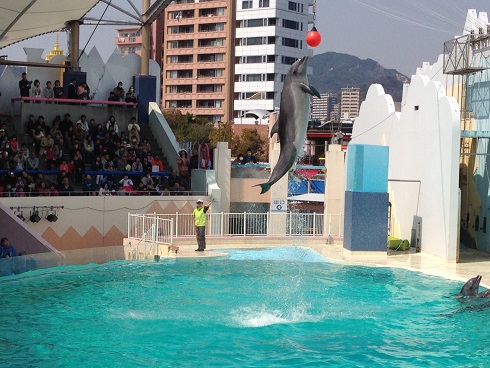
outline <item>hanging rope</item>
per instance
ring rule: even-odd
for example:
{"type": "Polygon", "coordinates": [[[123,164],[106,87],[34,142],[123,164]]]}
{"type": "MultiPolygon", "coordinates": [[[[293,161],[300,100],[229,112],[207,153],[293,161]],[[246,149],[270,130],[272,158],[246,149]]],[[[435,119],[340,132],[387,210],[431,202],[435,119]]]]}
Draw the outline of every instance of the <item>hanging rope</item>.
{"type": "Polygon", "coordinates": [[[316,0],[313,0],[313,6],[312,4],[313,14],[313,28],[315,28],[316,22],[316,0]]]}
{"type": "Polygon", "coordinates": [[[101,16],[98,21],[95,27],[85,45],[77,60],[77,64],[78,62],[85,51],[85,50],[99,25],[106,12],[112,1],[113,0],[110,0],[107,4],[107,5],[101,16]]]}

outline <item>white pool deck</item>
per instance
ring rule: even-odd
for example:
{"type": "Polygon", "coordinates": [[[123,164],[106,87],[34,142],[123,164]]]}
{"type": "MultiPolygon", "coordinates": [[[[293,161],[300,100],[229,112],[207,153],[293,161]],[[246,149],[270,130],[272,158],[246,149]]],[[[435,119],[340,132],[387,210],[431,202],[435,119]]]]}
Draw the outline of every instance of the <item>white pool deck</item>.
{"type": "MultiPolygon", "coordinates": [[[[451,263],[423,252],[417,253],[413,250],[401,252],[397,251],[379,252],[351,252],[343,248],[342,243],[328,244],[304,240],[300,240],[294,245],[311,249],[320,254],[330,261],[350,265],[360,265],[378,267],[393,267],[416,271],[457,281],[465,281],[477,275],[482,275],[481,285],[490,289],[490,254],[466,248],[461,251],[459,263],[451,263]]],[[[264,244],[252,238],[245,239],[235,242],[229,239],[223,242],[207,238],[207,249],[203,252],[196,252],[195,239],[179,243],[179,251],[177,255],[171,252],[168,256],[175,257],[216,257],[224,254],[220,249],[241,249],[268,248],[289,245],[282,242],[264,244]]]]}

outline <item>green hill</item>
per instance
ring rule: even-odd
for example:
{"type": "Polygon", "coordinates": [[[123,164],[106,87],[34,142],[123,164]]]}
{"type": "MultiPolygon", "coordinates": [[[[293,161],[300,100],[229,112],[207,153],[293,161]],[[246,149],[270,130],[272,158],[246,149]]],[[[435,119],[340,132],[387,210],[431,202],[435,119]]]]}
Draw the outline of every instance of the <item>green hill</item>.
{"type": "Polygon", "coordinates": [[[313,74],[309,76],[309,82],[321,93],[337,93],[340,99],[341,88],[348,87],[357,87],[361,88],[361,96],[363,101],[370,85],[376,83],[381,84],[384,88],[385,92],[391,95],[395,102],[400,102],[402,97],[403,87],[403,83],[409,83],[409,78],[393,69],[387,69],[383,67],[377,62],[371,59],[361,59],[351,55],[333,52],[328,52],[316,55],[310,58],[308,65],[313,68],[313,74]]]}

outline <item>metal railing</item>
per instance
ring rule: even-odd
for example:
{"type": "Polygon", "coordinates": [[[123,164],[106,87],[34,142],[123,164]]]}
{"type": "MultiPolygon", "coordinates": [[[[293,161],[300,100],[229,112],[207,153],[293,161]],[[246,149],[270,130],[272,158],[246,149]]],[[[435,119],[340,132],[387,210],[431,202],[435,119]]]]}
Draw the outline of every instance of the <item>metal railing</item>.
{"type": "MultiPolygon", "coordinates": [[[[210,237],[253,236],[280,237],[297,236],[320,237],[326,236],[343,237],[343,228],[344,214],[330,214],[326,215],[314,213],[278,212],[256,213],[244,213],[217,213],[207,214],[206,234],[210,237]]],[[[192,214],[183,214],[178,213],[172,214],[136,215],[128,214],[128,237],[139,239],[143,236],[156,219],[171,221],[172,230],[168,229],[164,233],[177,237],[195,236],[195,229],[194,218],[192,214]]]]}
{"type": "Polygon", "coordinates": [[[173,230],[174,228],[173,219],[165,219],[156,215],[128,214],[128,238],[136,240],[134,244],[130,244],[129,255],[130,253],[130,259],[143,259],[148,258],[149,255],[156,255],[161,254],[160,246],[167,246],[173,244],[173,230]]]}

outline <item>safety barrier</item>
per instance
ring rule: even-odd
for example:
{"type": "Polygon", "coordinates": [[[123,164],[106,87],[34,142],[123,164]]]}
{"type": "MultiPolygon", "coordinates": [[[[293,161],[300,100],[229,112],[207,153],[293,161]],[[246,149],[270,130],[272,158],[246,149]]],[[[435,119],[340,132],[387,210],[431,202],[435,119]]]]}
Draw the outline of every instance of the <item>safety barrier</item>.
{"type": "MultiPolygon", "coordinates": [[[[286,212],[244,213],[215,213],[207,214],[206,234],[210,237],[249,236],[284,237],[290,236],[301,237],[305,236],[312,237],[321,237],[326,236],[343,237],[343,224],[344,218],[343,214],[329,214],[286,212]],[[332,229],[338,229],[336,233],[332,233],[332,229]]],[[[156,219],[170,221],[172,225],[171,233],[173,237],[182,237],[195,236],[194,218],[192,214],[183,214],[178,213],[172,214],[136,215],[128,214],[128,238],[141,239],[156,219]]],[[[170,235],[169,228],[166,233],[170,235]]]]}

